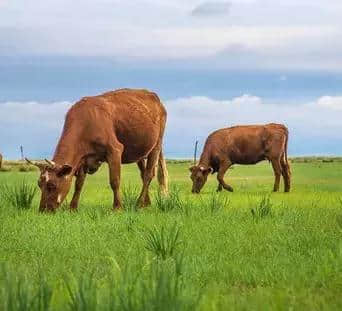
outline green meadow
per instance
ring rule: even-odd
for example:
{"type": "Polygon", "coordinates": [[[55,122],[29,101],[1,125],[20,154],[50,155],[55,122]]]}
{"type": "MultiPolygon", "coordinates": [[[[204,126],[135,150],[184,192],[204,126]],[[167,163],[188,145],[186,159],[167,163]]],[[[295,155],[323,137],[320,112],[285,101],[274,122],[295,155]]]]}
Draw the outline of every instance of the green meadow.
{"type": "Polygon", "coordinates": [[[112,212],[112,192],[109,186],[107,168],[104,164],[97,174],[88,177],[81,198],[78,213],[70,213],[65,203],[55,214],[38,214],[39,192],[37,185],[38,172],[14,168],[0,172],[0,310],[342,310],[342,161],[299,161],[292,164],[292,193],[271,193],[273,186],[273,171],[268,161],[252,166],[236,166],[227,173],[226,179],[234,189],[233,193],[216,193],[216,175],[211,176],[200,195],[192,195],[188,169],[191,163],[171,161],[168,165],[171,194],[166,198],[159,195],[156,180],[151,185],[152,206],[137,210],[135,204],[141,185],[137,167],[133,165],[123,166],[121,191],[125,208],[119,212],[112,212]],[[32,205],[29,199],[30,194],[34,195],[32,205]]]}

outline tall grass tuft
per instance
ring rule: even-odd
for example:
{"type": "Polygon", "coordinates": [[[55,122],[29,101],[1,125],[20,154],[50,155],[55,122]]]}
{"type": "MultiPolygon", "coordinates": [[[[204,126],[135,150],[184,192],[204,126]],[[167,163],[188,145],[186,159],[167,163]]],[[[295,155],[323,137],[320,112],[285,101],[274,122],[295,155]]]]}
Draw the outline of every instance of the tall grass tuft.
{"type": "Polygon", "coordinates": [[[149,251],[153,253],[159,258],[164,260],[175,255],[178,246],[182,243],[179,239],[180,235],[180,227],[175,223],[170,227],[168,228],[163,225],[159,229],[155,227],[151,229],[147,228],[143,237],[146,243],[145,248],[149,251]]]}
{"type": "Polygon", "coordinates": [[[136,201],[139,194],[139,192],[136,186],[130,185],[126,186],[124,186],[122,190],[122,202],[124,210],[130,212],[134,212],[138,211],[137,201],[136,201]]]}
{"type": "Polygon", "coordinates": [[[158,210],[162,212],[167,212],[171,211],[175,209],[181,210],[182,209],[184,205],[182,200],[180,197],[180,189],[174,186],[172,186],[170,192],[168,196],[163,195],[158,191],[155,198],[155,205],[158,210]]]}
{"type": "Polygon", "coordinates": [[[257,221],[258,221],[266,217],[271,215],[272,211],[272,207],[273,205],[270,199],[270,196],[263,196],[258,205],[256,209],[252,208],[251,211],[252,217],[257,221]]]}
{"type": "Polygon", "coordinates": [[[98,296],[97,289],[97,285],[95,281],[92,273],[90,274],[86,274],[82,275],[78,278],[73,278],[73,280],[69,279],[65,279],[66,287],[70,298],[69,305],[69,309],[77,311],[84,310],[97,310],[98,305],[98,301],[97,296],[98,296]]]}
{"type": "Polygon", "coordinates": [[[210,196],[203,204],[206,208],[210,210],[211,214],[214,214],[218,212],[224,208],[228,207],[230,204],[230,200],[227,196],[223,196],[219,194],[216,192],[212,192],[210,196]]]}
{"type": "Polygon", "coordinates": [[[2,184],[0,187],[0,195],[3,200],[10,205],[18,209],[27,209],[31,208],[34,197],[37,191],[37,189],[34,185],[29,183],[25,180],[22,180],[22,182],[17,184],[12,185],[2,184]]]}
{"type": "Polygon", "coordinates": [[[163,310],[167,311],[186,310],[194,310],[197,306],[200,298],[200,294],[190,296],[185,285],[183,274],[183,256],[177,256],[166,261],[154,260],[140,267],[126,267],[123,272],[119,267],[119,274],[113,274],[107,302],[108,309],[113,311],[120,310],[136,310],[140,311],[151,310],[163,310]]]}
{"type": "Polygon", "coordinates": [[[146,294],[142,298],[142,304],[143,310],[190,310],[193,306],[186,301],[187,298],[182,294],[184,285],[183,280],[180,274],[173,267],[173,269],[161,263],[157,263],[151,268],[150,277],[147,282],[142,286],[146,287],[146,294]]]}
{"type": "Polygon", "coordinates": [[[39,282],[36,296],[35,305],[35,310],[43,311],[47,310],[46,311],[50,310],[51,301],[52,297],[53,291],[52,287],[48,284],[47,280],[41,275],[39,279],[39,282]]]}
{"type": "Polygon", "coordinates": [[[40,278],[38,286],[33,286],[33,283],[28,281],[28,279],[21,275],[17,276],[17,274],[9,270],[3,266],[2,269],[2,274],[1,283],[2,291],[0,301],[0,309],[3,310],[13,311],[20,310],[24,311],[29,310],[45,311],[50,309],[52,294],[52,288],[48,284],[44,278],[40,278]]]}

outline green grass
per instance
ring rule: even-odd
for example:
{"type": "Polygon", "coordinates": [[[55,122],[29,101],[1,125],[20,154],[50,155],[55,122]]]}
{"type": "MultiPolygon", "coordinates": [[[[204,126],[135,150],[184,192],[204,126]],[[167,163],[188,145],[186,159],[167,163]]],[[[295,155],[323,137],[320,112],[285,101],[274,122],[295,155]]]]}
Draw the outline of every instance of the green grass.
{"type": "MultiPolygon", "coordinates": [[[[31,208],[21,209],[14,207],[4,198],[0,197],[0,310],[290,310],[342,310],[342,162],[292,163],[293,191],[288,194],[271,192],[274,183],[271,166],[265,162],[255,166],[235,166],[228,174],[227,179],[234,189],[233,193],[216,193],[216,178],[212,175],[200,195],[192,195],[187,163],[175,163],[168,165],[172,192],[170,198],[165,199],[159,196],[155,180],[151,186],[152,207],[137,210],[134,203],[140,190],[141,182],[136,165],[125,166],[122,173],[124,210],[120,212],[112,213],[112,193],[108,183],[108,175],[105,165],[97,174],[88,177],[77,214],[63,209],[52,215],[38,213],[39,193],[35,194],[31,208]]],[[[24,178],[27,185],[37,185],[37,172],[20,172],[13,170],[8,172],[0,172],[0,183],[18,189],[24,178]]]]}
{"type": "Polygon", "coordinates": [[[24,179],[19,183],[17,183],[10,185],[4,182],[0,186],[0,198],[5,204],[14,208],[21,209],[27,209],[31,208],[33,200],[37,192],[37,187],[28,182],[24,179]]]}

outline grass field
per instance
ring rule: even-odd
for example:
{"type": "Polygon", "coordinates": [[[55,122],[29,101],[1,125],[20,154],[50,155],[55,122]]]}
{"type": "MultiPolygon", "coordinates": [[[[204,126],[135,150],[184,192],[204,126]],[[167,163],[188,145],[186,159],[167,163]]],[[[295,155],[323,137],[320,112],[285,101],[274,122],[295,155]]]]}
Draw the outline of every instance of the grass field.
{"type": "Polygon", "coordinates": [[[63,207],[55,215],[37,213],[39,193],[36,193],[31,210],[13,207],[8,200],[8,185],[20,184],[23,180],[36,186],[38,172],[0,172],[0,264],[0,310],[237,310],[342,310],[342,163],[292,163],[293,190],[290,194],[272,193],[273,175],[270,165],[265,162],[255,166],[236,166],[227,177],[235,192],[216,194],[216,177],[212,176],[200,195],[192,195],[187,162],[168,164],[172,192],[168,200],[158,196],[156,181],[152,184],[153,206],[136,212],[134,202],[140,189],[140,180],[135,165],[124,166],[122,188],[125,211],[113,213],[111,209],[112,195],[105,166],[96,174],[87,178],[78,213],[71,213],[63,207]]]}

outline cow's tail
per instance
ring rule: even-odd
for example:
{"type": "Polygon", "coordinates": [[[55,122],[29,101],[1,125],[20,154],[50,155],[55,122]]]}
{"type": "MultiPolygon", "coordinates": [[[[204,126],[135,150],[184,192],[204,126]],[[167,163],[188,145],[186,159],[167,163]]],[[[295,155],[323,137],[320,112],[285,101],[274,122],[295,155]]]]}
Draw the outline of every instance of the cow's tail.
{"type": "Polygon", "coordinates": [[[286,165],[288,168],[289,174],[291,174],[290,165],[288,159],[288,141],[289,133],[287,128],[286,127],[285,136],[285,143],[284,158],[286,165]]]}
{"type": "Polygon", "coordinates": [[[289,133],[288,135],[288,130],[286,131],[285,146],[285,150],[284,152],[285,156],[285,160],[288,165],[288,139],[289,133]]]}
{"type": "Polygon", "coordinates": [[[157,175],[158,181],[160,188],[162,194],[167,195],[168,193],[168,173],[166,165],[166,162],[164,158],[162,149],[161,147],[158,162],[158,168],[157,175]]]}

